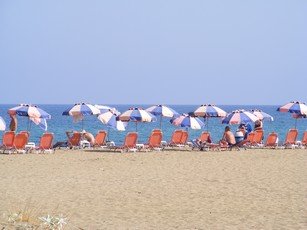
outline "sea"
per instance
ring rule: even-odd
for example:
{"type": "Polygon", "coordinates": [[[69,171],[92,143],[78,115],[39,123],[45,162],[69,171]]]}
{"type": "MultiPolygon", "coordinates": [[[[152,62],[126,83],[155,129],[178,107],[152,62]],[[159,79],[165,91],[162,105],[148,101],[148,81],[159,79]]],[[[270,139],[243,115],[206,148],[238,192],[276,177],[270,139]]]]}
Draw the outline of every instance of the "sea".
{"type": "MultiPolygon", "coordinates": [[[[265,137],[271,132],[278,132],[280,144],[285,140],[286,133],[289,129],[295,127],[296,122],[299,133],[298,141],[302,138],[303,132],[307,130],[307,118],[294,119],[290,113],[282,113],[277,111],[278,105],[216,105],[227,112],[239,109],[249,110],[254,109],[260,109],[274,117],[274,121],[264,121],[263,125],[265,137]]],[[[75,123],[71,116],[63,116],[61,113],[73,105],[55,104],[42,104],[37,106],[41,108],[50,114],[52,118],[47,121],[48,125],[48,132],[54,133],[55,137],[54,142],[67,140],[66,139],[65,131],[72,130],[82,131],[82,122],[75,123]]],[[[85,116],[83,123],[83,129],[95,135],[100,130],[108,130],[108,141],[114,141],[116,145],[122,144],[127,133],[136,130],[135,122],[130,122],[125,131],[118,131],[108,127],[99,121],[96,116],[85,116]]],[[[212,138],[214,142],[218,142],[221,138],[226,125],[222,123],[220,118],[209,118],[207,125],[202,130],[196,130],[188,129],[189,135],[189,140],[199,137],[202,131],[207,130],[211,133],[212,138]]],[[[27,130],[30,131],[30,141],[38,144],[40,137],[45,131],[33,123],[29,122],[28,117],[18,117],[17,131],[27,130]]],[[[137,130],[139,135],[138,142],[141,143],[146,143],[152,129],[159,128],[160,126],[159,117],[156,122],[148,123],[138,123],[137,130]]],[[[169,118],[162,118],[162,122],[163,140],[169,141],[174,130],[183,128],[172,125],[169,118]]],[[[179,113],[187,113],[195,111],[200,105],[168,105],[179,113]]],[[[16,104],[6,104],[4,105],[0,105],[0,115],[5,121],[8,129],[10,119],[7,113],[8,109],[17,106],[16,104]]],[[[122,113],[132,107],[139,107],[145,109],[153,105],[124,105],[109,105],[107,106],[114,107],[122,113]]],[[[231,129],[234,133],[238,126],[238,125],[230,125],[231,129]]],[[[2,137],[3,132],[0,131],[1,137],[2,137]]]]}

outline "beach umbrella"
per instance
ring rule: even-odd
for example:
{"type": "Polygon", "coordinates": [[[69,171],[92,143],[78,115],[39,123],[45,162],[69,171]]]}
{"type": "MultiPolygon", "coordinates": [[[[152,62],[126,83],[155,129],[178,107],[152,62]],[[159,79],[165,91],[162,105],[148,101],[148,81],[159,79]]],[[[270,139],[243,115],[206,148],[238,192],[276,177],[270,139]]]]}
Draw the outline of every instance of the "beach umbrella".
{"type": "Polygon", "coordinates": [[[98,115],[98,117],[97,118],[104,124],[108,127],[107,137],[109,141],[109,136],[110,128],[120,131],[124,131],[126,130],[127,122],[120,121],[114,110],[110,110],[112,109],[108,110],[102,110],[102,113],[98,115]]]}
{"type": "Polygon", "coordinates": [[[171,108],[164,105],[155,105],[146,109],[146,111],[151,113],[152,114],[156,116],[160,116],[160,129],[162,129],[162,117],[167,117],[171,118],[174,117],[179,116],[179,113],[178,113],[174,110],[171,108]]]}
{"type": "Polygon", "coordinates": [[[274,118],[270,115],[261,110],[255,109],[254,110],[250,110],[250,112],[256,116],[259,120],[263,121],[267,120],[268,121],[274,121],[274,118]]]}
{"type": "Polygon", "coordinates": [[[226,112],[220,108],[212,104],[204,104],[199,107],[193,112],[194,115],[200,117],[204,117],[204,119],[206,120],[207,126],[207,130],[208,128],[208,118],[213,117],[226,117],[227,113],[228,112],[226,112]]]}
{"type": "Polygon", "coordinates": [[[4,131],[6,128],[6,124],[3,118],[0,116],[0,131],[4,131]]]}
{"type": "Polygon", "coordinates": [[[170,120],[170,121],[173,125],[187,128],[196,129],[201,129],[204,125],[204,124],[198,117],[194,117],[187,114],[183,114],[178,117],[176,117],[170,120]]]}
{"type": "Polygon", "coordinates": [[[127,122],[122,122],[124,121],[119,120],[118,116],[111,110],[107,110],[109,111],[105,111],[100,114],[99,114],[97,118],[104,124],[107,125],[107,126],[119,131],[125,131],[126,125],[127,127],[127,122]]]}
{"type": "MultiPolygon", "coordinates": [[[[21,116],[28,117],[28,121],[30,120],[37,125],[46,131],[48,127],[47,124],[46,119],[51,119],[51,115],[37,106],[35,105],[25,104],[21,104],[8,110],[8,113],[11,115],[16,115],[21,116]]],[[[28,126],[27,128],[29,131],[29,125],[31,125],[32,124],[28,122],[28,126]]]]}
{"type": "Polygon", "coordinates": [[[113,112],[116,116],[120,115],[120,113],[116,108],[104,105],[100,105],[96,104],[94,106],[99,109],[101,113],[109,111],[109,110],[113,112]]]}
{"type": "Polygon", "coordinates": [[[96,115],[100,114],[100,110],[98,108],[91,104],[87,103],[77,103],[63,112],[62,115],[71,116],[72,116],[75,122],[82,121],[82,129],[83,131],[84,122],[83,124],[84,116],[87,115],[96,115]]]}
{"type": "Polygon", "coordinates": [[[292,101],[278,108],[277,111],[282,112],[288,112],[294,114],[293,116],[295,119],[295,129],[297,126],[297,119],[303,117],[307,116],[307,105],[304,103],[297,101],[292,101]]]}
{"type": "Polygon", "coordinates": [[[243,124],[254,122],[258,120],[259,120],[259,118],[255,116],[255,115],[248,111],[242,110],[236,110],[229,113],[227,115],[222,121],[223,124],[238,124],[245,123],[243,124]]]}
{"type": "Polygon", "coordinates": [[[156,121],[156,117],[150,113],[145,110],[141,108],[130,108],[130,109],[124,112],[120,115],[119,116],[119,120],[126,122],[131,121],[136,123],[136,132],[137,130],[137,123],[140,122],[154,122],[156,121]]]}

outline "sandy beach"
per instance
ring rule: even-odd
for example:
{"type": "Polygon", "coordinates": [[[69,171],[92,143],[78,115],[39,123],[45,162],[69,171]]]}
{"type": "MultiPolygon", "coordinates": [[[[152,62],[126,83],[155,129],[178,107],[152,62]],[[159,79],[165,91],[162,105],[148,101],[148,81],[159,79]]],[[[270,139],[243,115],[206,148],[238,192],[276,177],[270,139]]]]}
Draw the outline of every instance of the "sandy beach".
{"type": "Polygon", "coordinates": [[[306,213],[307,176],[306,172],[307,158],[307,149],[300,150],[257,150],[214,152],[178,151],[123,153],[75,151],[57,150],[55,154],[0,155],[0,169],[2,173],[0,180],[0,214],[10,211],[16,211],[26,206],[30,209],[36,210],[38,216],[48,213],[62,214],[68,217],[68,223],[65,229],[303,229],[307,228],[306,213]]]}

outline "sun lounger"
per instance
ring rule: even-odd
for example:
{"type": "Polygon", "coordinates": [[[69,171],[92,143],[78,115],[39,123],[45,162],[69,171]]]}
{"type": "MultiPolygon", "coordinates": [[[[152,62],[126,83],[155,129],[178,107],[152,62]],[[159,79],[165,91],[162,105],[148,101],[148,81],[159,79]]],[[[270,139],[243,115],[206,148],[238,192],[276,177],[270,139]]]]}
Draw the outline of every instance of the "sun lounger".
{"type": "Polygon", "coordinates": [[[41,153],[50,152],[50,153],[54,152],[54,149],[52,148],[52,144],[54,136],[53,133],[45,133],[41,136],[39,146],[33,150],[37,153],[41,153]]]}
{"type": "Polygon", "coordinates": [[[302,142],[301,140],[301,145],[306,147],[307,145],[307,131],[305,131],[303,135],[302,142]]]}
{"type": "Polygon", "coordinates": [[[163,149],[161,143],[163,134],[162,136],[162,134],[161,130],[153,130],[149,137],[148,142],[149,143],[144,144],[144,149],[147,150],[154,150],[161,151],[163,149]]]}
{"type": "Polygon", "coordinates": [[[14,145],[15,132],[13,131],[8,131],[3,134],[2,143],[1,150],[2,148],[3,152],[8,149],[12,149],[14,145]]]}
{"type": "Polygon", "coordinates": [[[273,132],[269,134],[264,145],[265,148],[277,148],[278,144],[278,134],[274,132],[273,132]]]}
{"type": "Polygon", "coordinates": [[[80,148],[80,143],[82,135],[80,132],[74,132],[72,136],[68,136],[67,134],[68,140],[67,139],[68,147],[73,149],[76,148],[80,148]]]}
{"type": "Polygon", "coordinates": [[[25,147],[28,142],[28,135],[25,133],[17,133],[19,134],[15,135],[13,145],[11,148],[7,148],[3,151],[6,152],[10,153],[9,154],[17,152],[18,153],[26,153],[27,151],[25,147]]]}
{"type": "Polygon", "coordinates": [[[95,137],[95,143],[93,147],[95,148],[96,147],[106,147],[106,142],[107,132],[104,130],[100,130],[95,137]]]}
{"type": "Polygon", "coordinates": [[[254,135],[250,145],[252,146],[250,147],[261,147],[263,146],[262,143],[264,133],[263,130],[256,130],[252,133],[254,133],[254,135]]]}
{"type": "Polygon", "coordinates": [[[209,147],[207,145],[211,143],[212,143],[211,137],[209,132],[205,131],[201,133],[200,137],[191,141],[192,143],[192,150],[194,150],[196,148],[200,150],[208,150],[209,147]]]}
{"type": "Polygon", "coordinates": [[[286,137],[286,138],[283,145],[286,148],[293,148],[297,147],[296,141],[297,139],[298,134],[298,130],[296,129],[290,129],[287,134],[286,137]]]}
{"type": "Polygon", "coordinates": [[[136,146],[138,137],[138,133],[134,132],[131,132],[126,135],[123,145],[119,146],[114,146],[110,148],[115,150],[113,151],[120,150],[122,151],[120,152],[127,152],[131,151],[135,152],[137,151],[137,147],[136,146]]]}

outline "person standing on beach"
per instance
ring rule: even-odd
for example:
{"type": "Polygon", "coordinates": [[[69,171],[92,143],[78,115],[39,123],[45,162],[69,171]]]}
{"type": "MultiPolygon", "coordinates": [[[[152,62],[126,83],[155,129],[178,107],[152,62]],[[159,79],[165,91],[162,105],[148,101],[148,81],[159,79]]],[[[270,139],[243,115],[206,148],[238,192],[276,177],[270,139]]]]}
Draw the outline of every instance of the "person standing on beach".
{"type": "Polygon", "coordinates": [[[9,127],[10,131],[14,131],[14,133],[17,129],[17,119],[16,114],[10,114],[10,117],[11,119],[9,127]]]}

